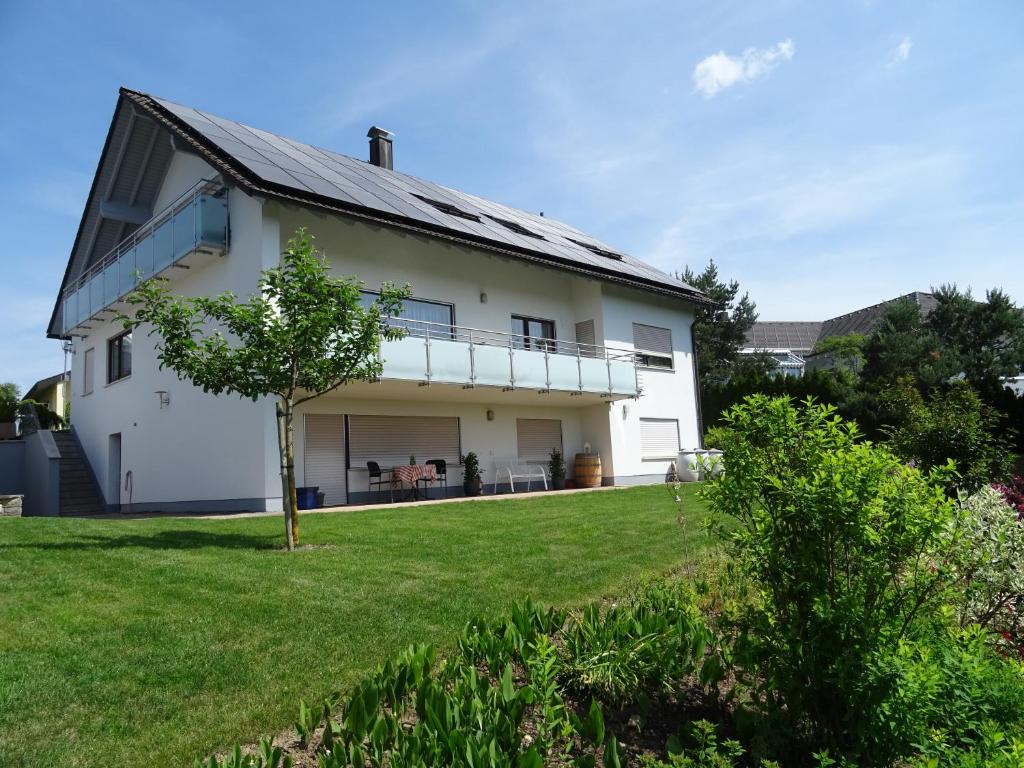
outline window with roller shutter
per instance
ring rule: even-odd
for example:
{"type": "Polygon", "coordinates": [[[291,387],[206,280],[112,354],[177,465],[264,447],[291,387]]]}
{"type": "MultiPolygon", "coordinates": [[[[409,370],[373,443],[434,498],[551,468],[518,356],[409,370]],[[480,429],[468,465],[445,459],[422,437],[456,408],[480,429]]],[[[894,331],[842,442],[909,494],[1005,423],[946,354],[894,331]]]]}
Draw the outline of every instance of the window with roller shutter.
{"type": "Polygon", "coordinates": [[[394,416],[350,415],[348,419],[349,465],[351,469],[365,469],[367,461],[375,461],[384,469],[409,463],[410,456],[414,456],[419,465],[431,459],[444,459],[449,465],[458,465],[461,459],[460,426],[458,417],[394,416]]]}
{"type": "Polygon", "coordinates": [[[553,419],[517,419],[517,453],[519,459],[546,465],[550,457],[552,450],[556,448],[561,452],[563,451],[561,421],[553,419]]]}
{"type": "Polygon", "coordinates": [[[325,495],[325,505],[338,505],[347,503],[344,427],[344,419],[343,415],[325,414],[306,414],[304,420],[304,441],[303,464],[305,486],[317,486],[325,495]]]}
{"type": "Polygon", "coordinates": [[[680,447],[679,438],[678,421],[674,419],[662,419],[640,418],[641,458],[645,460],[653,460],[676,459],[680,447]]]}
{"type": "Polygon", "coordinates": [[[662,328],[633,322],[633,335],[638,364],[652,368],[673,369],[673,353],[671,333],[670,329],[662,328]]]}

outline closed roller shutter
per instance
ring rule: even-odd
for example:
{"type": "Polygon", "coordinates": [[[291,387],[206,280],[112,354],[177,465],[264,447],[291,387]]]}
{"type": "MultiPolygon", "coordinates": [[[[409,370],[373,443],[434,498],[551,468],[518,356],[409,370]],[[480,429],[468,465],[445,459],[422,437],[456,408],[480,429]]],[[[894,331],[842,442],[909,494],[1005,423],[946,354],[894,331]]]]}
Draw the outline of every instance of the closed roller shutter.
{"type": "Polygon", "coordinates": [[[305,486],[319,486],[319,490],[325,494],[325,503],[329,505],[337,505],[346,503],[346,470],[343,415],[307,414],[304,421],[304,453],[303,457],[304,479],[305,486]]]}
{"type": "Polygon", "coordinates": [[[518,457],[523,460],[547,463],[554,448],[563,451],[561,421],[552,419],[517,419],[517,435],[518,457]]]}
{"type": "Polygon", "coordinates": [[[408,464],[410,456],[415,456],[417,463],[422,464],[431,459],[443,459],[450,464],[458,465],[460,460],[460,432],[458,417],[384,416],[350,415],[348,423],[349,434],[350,466],[354,469],[365,469],[367,461],[376,461],[383,468],[408,464]]]}
{"type": "Polygon", "coordinates": [[[672,350],[671,330],[637,323],[633,323],[634,345],[636,349],[671,356],[672,350]]]}
{"type": "Polygon", "coordinates": [[[647,419],[641,418],[640,423],[641,451],[641,459],[675,459],[679,451],[679,440],[678,421],[674,419],[647,419]]]}
{"type": "Polygon", "coordinates": [[[575,324],[576,342],[581,345],[580,354],[589,357],[597,356],[594,348],[596,344],[596,340],[595,325],[593,320],[589,320],[575,324]]]}

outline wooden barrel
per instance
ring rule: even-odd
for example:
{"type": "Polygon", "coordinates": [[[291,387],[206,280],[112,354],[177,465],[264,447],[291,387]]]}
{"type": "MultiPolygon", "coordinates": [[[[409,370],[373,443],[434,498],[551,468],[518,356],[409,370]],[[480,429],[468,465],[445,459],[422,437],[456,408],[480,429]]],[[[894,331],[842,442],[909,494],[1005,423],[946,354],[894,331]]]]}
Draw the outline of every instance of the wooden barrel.
{"type": "Polygon", "coordinates": [[[595,453],[577,453],[575,457],[574,470],[575,480],[577,487],[584,488],[600,487],[602,483],[602,472],[600,455],[595,453]]]}

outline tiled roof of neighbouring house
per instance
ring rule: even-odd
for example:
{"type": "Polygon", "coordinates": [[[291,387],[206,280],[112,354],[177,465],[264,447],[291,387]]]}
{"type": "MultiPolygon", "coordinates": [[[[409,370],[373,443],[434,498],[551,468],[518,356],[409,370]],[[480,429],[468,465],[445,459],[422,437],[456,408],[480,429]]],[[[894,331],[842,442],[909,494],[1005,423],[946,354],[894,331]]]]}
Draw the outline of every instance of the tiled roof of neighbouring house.
{"type": "Polygon", "coordinates": [[[936,301],[932,293],[918,292],[908,294],[842,315],[831,319],[824,322],[820,337],[843,336],[853,333],[868,335],[873,331],[874,327],[881,318],[888,306],[898,301],[909,299],[917,304],[923,317],[927,316],[936,307],[936,301]]]}
{"type": "Polygon", "coordinates": [[[500,249],[514,256],[536,256],[539,260],[584,272],[701,301],[705,300],[700,291],[557,220],[532,214],[386,168],[264,131],[160,98],[122,88],[120,93],[195,145],[217,168],[234,176],[235,181],[260,193],[300,200],[354,214],[362,214],[437,234],[452,234],[463,240],[500,249]]]}

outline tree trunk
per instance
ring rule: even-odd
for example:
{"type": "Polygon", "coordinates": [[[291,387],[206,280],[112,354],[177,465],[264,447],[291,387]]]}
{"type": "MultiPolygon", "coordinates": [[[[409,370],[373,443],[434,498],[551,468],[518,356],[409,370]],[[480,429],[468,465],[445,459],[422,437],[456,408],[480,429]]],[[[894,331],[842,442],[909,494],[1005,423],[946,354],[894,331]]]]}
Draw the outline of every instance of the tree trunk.
{"type": "Polygon", "coordinates": [[[277,407],[277,419],[281,477],[282,485],[282,507],[284,515],[286,536],[286,544],[289,551],[294,549],[293,529],[292,518],[295,513],[292,503],[293,497],[289,480],[289,464],[288,451],[289,447],[285,419],[286,409],[280,402],[277,407]]]}
{"type": "Polygon", "coordinates": [[[288,400],[285,415],[285,439],[287,466],[289,502],[291,513],[290,518],[292,547],[299,543],[299,516],[297,504],[297,496],[295,476],[294,453],[294,435],[293,422],[294,416],[292,403],[288,400]]]}

